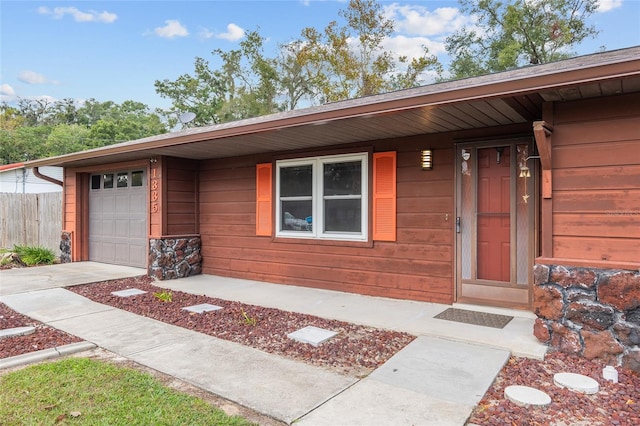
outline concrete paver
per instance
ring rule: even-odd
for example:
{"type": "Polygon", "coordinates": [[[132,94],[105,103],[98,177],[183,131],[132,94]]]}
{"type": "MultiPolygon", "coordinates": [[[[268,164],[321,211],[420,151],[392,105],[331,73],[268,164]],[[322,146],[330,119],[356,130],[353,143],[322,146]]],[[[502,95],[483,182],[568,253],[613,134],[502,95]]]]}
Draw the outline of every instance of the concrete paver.
{"type": "Polygon", "coordinates": [[[367,377],[314,411],[299,420],[295,425],[310,426],[376,426],[399,425],[447,426],[463,426],[474,406],[461,404],[434,398],[417,392],[395,386],[367,377]]]}
{"type": "Polygon", "coordinates": [[[485,346],[474,345],[426,336],[420,336],[369,375],[373,379],[440,399],[472,406],[478,403],[495,378],[495,372],[500,371],[509,358],[510,353],[504,350],[485,346]]]}
{"type": "Polygon", "coordinates": [[[512,385],[505,388],[504,393],[505,398],[520,406],[545,406],[551,404],[551,399],[549,395],[544,392],[532,387],[517,385],[512,385]]]}
{"type": "Polygon", "coordinates": [[[134,276],[145,275],[146,269],[124,266],[104,264],[95,262],[74,262],[65,264],[42,266],[31,268],[16,268],[0,271],[0,296],[9,294],[88,283],[134,276]]]}

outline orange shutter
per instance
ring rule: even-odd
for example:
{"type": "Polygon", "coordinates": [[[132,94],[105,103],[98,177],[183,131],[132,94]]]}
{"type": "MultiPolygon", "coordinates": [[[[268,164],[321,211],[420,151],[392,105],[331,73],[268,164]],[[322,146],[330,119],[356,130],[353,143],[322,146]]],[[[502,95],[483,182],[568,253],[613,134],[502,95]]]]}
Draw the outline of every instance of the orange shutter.
{"type": "Polygon", "coordinates": [[[272,163],[256,164],[256,235],[261,236],[271,236],[273,223],[272,216],[272,163]]]}
{"type": "Polygon", "coordinates": [[[396,152],[373,153],[373,239],[380,241],[396,241],[396,152]]]}

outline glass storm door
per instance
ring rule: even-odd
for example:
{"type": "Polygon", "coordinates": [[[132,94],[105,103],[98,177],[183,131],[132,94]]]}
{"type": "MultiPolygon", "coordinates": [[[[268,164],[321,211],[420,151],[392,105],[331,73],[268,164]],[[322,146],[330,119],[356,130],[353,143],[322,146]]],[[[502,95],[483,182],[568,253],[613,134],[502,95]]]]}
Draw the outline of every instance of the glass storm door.
{"type": "Polygon", "coordinates": [[[456,229],[457,233],[457,301],[512,307],[528,307],[530,303],[530,286],[535,246],[535,197],[531,194],[535,187],[533,160],[529,159],[530,144],[517,142],[502,144],[462,145],[457,147],[458,158],[457,162],[458,186],[456,229]]]}

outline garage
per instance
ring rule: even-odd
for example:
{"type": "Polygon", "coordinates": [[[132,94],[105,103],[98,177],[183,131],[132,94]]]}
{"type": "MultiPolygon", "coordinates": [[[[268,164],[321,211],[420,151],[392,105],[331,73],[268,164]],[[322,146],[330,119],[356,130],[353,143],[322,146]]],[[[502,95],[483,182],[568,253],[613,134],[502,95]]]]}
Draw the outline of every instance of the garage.
{"type": "Polygon", "coordinates": [[[89,208],[89,260],[99,262],[145,268],[147,263],[147,240],[148,236],[147,217],[147,179],[145,170],[138,169],[94,174],[90,175],[89,208]]]}

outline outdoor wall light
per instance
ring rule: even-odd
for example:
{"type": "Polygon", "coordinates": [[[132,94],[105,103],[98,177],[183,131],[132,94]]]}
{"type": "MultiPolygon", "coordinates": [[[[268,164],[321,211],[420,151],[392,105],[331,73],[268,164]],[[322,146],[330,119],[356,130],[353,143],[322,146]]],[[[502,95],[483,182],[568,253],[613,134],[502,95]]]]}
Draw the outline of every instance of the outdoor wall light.
{"type": "Polygon", "coordinates": [[[432,170],[433,166],[433,160],[432,151],[431,149],[421,150],[421,169],[424,170],[432,170]]]}

